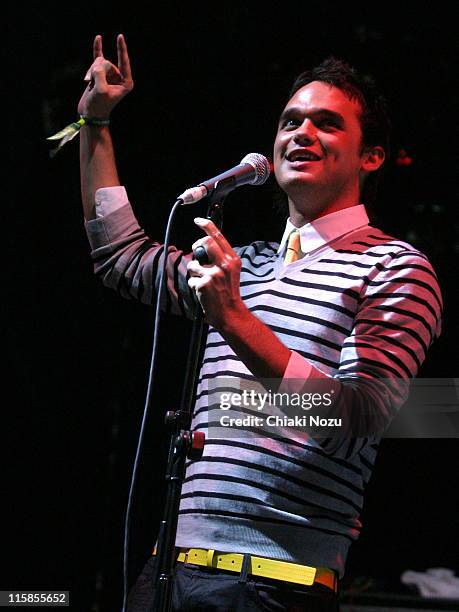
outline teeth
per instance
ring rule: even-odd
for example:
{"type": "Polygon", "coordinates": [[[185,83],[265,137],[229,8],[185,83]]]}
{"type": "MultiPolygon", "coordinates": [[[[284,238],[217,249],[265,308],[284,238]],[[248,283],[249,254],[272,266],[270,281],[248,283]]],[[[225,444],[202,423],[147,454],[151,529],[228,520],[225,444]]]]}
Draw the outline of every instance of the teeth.
{"type": "Polygon", "coordinates": [[[289,161],[315,161],[319,159],[315,154],[311,153],[302,152],[300,153],[293,153],[288,156],[289,161]]]}

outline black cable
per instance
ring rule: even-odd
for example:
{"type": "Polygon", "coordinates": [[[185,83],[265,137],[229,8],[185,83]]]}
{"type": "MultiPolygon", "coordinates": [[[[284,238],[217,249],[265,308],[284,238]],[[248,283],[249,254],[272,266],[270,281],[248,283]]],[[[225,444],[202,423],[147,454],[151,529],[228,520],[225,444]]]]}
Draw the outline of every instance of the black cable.
{"type": "Polygon", "coordinates": [[[155,311],[154,324],[153,343],[146,397],[133,468],[126,511],[124,534],[123,565],[123,603],[122,612],[126,612],[126,608],[128,592],[128,562],[129,544],[130,518],[133,495],[142,448],[146,424],[151,404],[153,385],[153,377],[157,359],[158,347],[159,326],[161,313],[161,298],[163,294],[165,281],[167,277],[166,271],[171,230],[174,217],[177,210],[183,203],[183,199],[178,199],[175,203],[170,212],[166,229],[163,247],[163,264],[161,268],[160,279],[157,294],[157,299],[155,311]]]}

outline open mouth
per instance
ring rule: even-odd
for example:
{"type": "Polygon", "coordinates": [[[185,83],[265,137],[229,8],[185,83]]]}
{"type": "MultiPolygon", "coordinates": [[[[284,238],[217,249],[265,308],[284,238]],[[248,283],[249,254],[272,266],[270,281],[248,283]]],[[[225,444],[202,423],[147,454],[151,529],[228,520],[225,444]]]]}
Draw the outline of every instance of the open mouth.
{"type": "Polygon", "coordinates": [[[302,149],[303,150],[294,150],[289,153],[285,158],[290,162],[310,162],[319,161],[321,158],[316,154],[311,151],[302,149]]]}

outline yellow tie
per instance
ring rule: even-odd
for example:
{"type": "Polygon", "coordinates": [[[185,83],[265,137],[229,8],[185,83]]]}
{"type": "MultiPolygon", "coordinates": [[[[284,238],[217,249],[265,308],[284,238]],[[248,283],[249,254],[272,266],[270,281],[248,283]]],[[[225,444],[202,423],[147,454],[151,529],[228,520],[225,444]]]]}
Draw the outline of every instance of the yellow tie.
{"type": "Polygon", "coordinates": [[[300,258],[300,251],[301,253],[300,244],[300,235],[298,230],[293,230],[290,234],[288,239],[288,243],[285,255],[284,262],[285,265],[289,264],[296,261],[300,258]]]}

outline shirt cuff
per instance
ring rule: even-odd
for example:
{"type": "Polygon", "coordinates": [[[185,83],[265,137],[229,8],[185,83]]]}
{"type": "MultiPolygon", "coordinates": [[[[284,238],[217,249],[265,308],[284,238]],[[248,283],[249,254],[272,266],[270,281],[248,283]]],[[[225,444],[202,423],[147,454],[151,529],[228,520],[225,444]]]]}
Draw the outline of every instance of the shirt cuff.
{"type": "Polygon", "coordinates": [[[114,186],[112,187],[106,187],[98,189],[95,194],[96,214],[96,218],[102,218],[119,209],[128,203],[127,192],[123,186],[114,186]]]}
{"type": "Polygon", "coordinates": [[[297,352],[291,350],[291,356],[288,363],[280,386],[278,390],[279,392],[290,393],[299,393],[304,387],[304,381],[311,377],[312,372],[317,373],[316,368],[297,352]]]}

